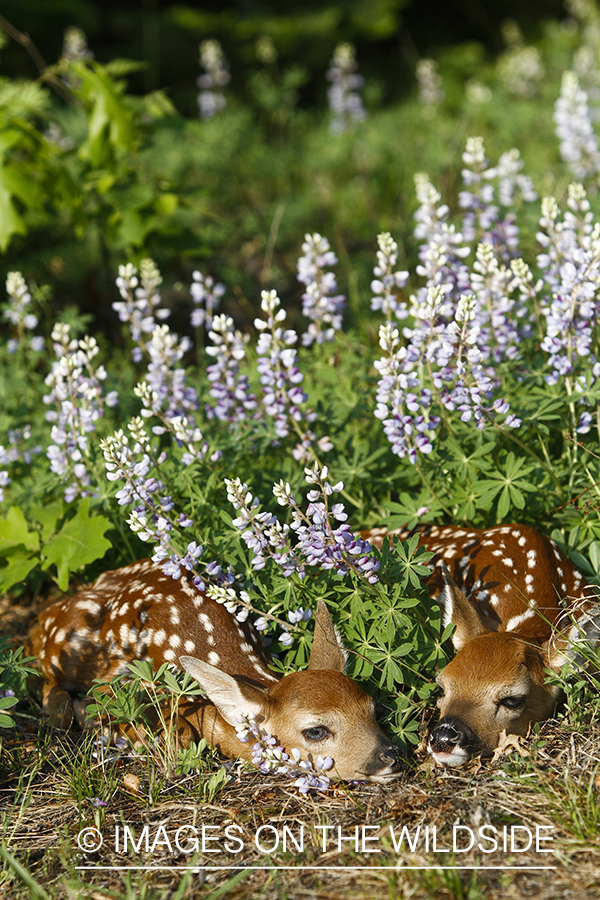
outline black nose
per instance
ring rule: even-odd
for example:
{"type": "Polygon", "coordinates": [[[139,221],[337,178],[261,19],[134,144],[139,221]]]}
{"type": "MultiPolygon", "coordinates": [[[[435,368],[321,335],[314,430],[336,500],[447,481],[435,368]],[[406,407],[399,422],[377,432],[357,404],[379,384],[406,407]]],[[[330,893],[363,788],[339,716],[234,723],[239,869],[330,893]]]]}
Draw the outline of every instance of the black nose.
{"type": "Polygon", "coordinates": [[[397,748],[391,744],[383,748],[379,754],[378,757],[382,765],[387,766],[391,766],[395,768],[399,767],[401,763],[401,758],[397,748]]]}
{"type": "Polygon", "coordinates": [[[434,728],[431,734],[429,743],[431,750],[438,753],[451,752],[455,747],[466,748],[471,747],[476,743],[474,734],[470,728],[459,719],[446,720],[442,720],[439,725],[434,728]]]}

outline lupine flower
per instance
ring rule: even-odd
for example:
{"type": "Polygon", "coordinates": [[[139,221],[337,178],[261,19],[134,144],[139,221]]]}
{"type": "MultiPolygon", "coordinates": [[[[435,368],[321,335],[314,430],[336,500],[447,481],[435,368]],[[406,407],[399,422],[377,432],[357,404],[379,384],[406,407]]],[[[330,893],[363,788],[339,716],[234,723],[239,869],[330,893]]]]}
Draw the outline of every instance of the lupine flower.
{"type": "Polygon", "coordinates": [[[93,54],[88,48],[86,34],[82,29],[76,26],[70,26],[65,30],[63,38],[63,44],[62,57],[67,60],[86,59],[93,58],[93,54]]]}
{"type": "Polygon", "coordinates": [[[247,338],[234,328],[233,319],[224,315],[214,316],[209,334],[212,344],[206,348],[207,355],[215,358],[215,362],[207,367],[207,377],[211,385],[210,394],[217,402],[212,406],[206,405],[205,409],[208,419],[214,418],[234,424],[246,418],[248,414],[257,408],[256,398],[249,388],[248,375],[240,375],[240,362],[245,359],[247,338]]]}
{"type": "MultiPolygon", "coordinates": [[[[32,296],[25,280],[20,272],[9,272],[6,279],[6,289],[9,301],[2,313],[3,318],[7,319],[15,329],[17,336],[9,340],[7,344],[8,353],[14,353],[19,345],[24,343],[26,332],[32,331],[38,326],[38,318],[31,310],[32,296]]],[[[41,352],[44,348],[44,339],[40,336],[31,336],[29,340],[29,347],[36,352],[41,352]]]]}
{"type": "Polygon", "coordinates": [[[364,85],[364,79],[356,73],[357,66],[353,44],[343,43],[336,46],[326,77],[331,83],[327,93],[329,106],[332,113],[331,130],[338,133],[344,131],[349,124],[363,120],[367,116],[358,90],[364,85]]]}
{"type": "Polygon", "coordinates": [[[580,87],[585,91],[588,97],[590,119],[593,123],[600,121],[600,111],[598,107],[600,100],[600,70],[598,69],[597,50],[588,44],[578,47],[573,56],[573,68],[578,79],[580,87]]]}
{"type": "Polygon", "coordinates": [[[288,484],[281,482],[273,486],[273,493],[279,505],[290,508],[292,517],[291,525],[281,524],[274,514],[260,511],[260,503],[239,479],[226,480],[228,498],[239,514],[232,522],[241,532],[246,545],[255,553],[251,564],[257,569],[262,569],[269,557],[281,567],[286,576],[295,573],[304,579],[307,566],[336,570],[342,576],[351,571],[371,583],[377,582],[379,563],[374,557],[372,546],[359,536],[355,536],[346,522],[348,517],[341,502],[331,506],[328,497],[343,490],[342,481],[333,486],[326,481],[328,473],[327,467],[322,468],[315,462],[312,467],[305,468],[305,481],[315,486],[307,494],[308,505],[305,512],[300,508],[288,484]]]}
{"type": "Polygon", "coordinates": [[[79,496],[85,497],[91,494],[92,479],[85,460],[89,455],[89,434],[95,430],[98,420],[104,415],[104,404],[113,405],[119,399],[114,391],[104,397],[101,383],[108,375],[102,365],[94,368],[92,361],[99,351],[95,338],[87,336],[82,340],[69,339],[69,325],[57,324],[51,333],[57,358],[44,382],[52,390],[42,398],[47,405],[52,404],[57,408],[46,413],[46,420],[54,423],[51,429],[51,442],[46,453],[51,463],[50,467],[62,480],[70,482],[65,490],[65,502],[71,502],[79,496]]]}
{"type": "Polygon", "coordinates": [[[575,72],[567,71],[563,75],[560,95],[556,102],[554,118],[556,125],[556,133],[560,140],[560,152],[563,159],[569,164],[576,178],[584,180],[600,174],[600,151],[597,138],[594,131],[589,110],[587,94],[580,86],[575,72]]]}
{"type": "Polygon", "coordinates": [[[376,397],[377,405],[374,415],[383,421],[384,431],[392,446],[392,452],[401,457],[408,455],[410,462],[416,462],[418,450],[427,454],[432,451],[431,443],[440,422],[439,416],[431,415],[432,391],[420,388],[420,381],[416,374],[406,370],[407,348],[402,346],[398,329],[388,323],[381,326],[379,332],[380,345],[387,355],[373,364],[381,376],[376,397]]]}
{"type": "MultiPolygon", "coordinates": [[[[32,463],[33,457],[43,453],[43,448],[40,444],[32,447],[27,447],[27,443],[31,437],[31,425],[26,425],[22,428],[14,429],[8,429],[8,447],[0,446],[0,466],[11,466],[20,461],[28,466],[32,463]]],[[[0,503],[4,502],[5,497],[2,489],[11,483],[9,470],[0,470],[0,503]]]]}
{"type": "Polygon", "coordinates": [[[423,112],[426,117],[430,118],[434,116],[436,111],[436,107],[444,101],[445,93],[437,62],[432,59],[421,59],[417,64],[415,73],[417,80],[419,101],[423,107],[423,112]]]}
{"type": "Polygon", "coordinates": [[[158,453],[151,443],[142,418],[134,418],[128,427],[134,443],[132,448],[126,434],[121,430],[99,442],[104,456],[107,478],[111,482],[123,482],[115,496],[119,505],[132,507],[127,523],[141,541],[154,543],[153,561],[161,563],[164,573],[178,581],[184,570],[194,575],[192,581],[200,590],[204,590],[207,583],[218,585],[230,585],[235,578],[229,573],[224,573],[216,563],[198,564],[204,549],[194,540],[188,541],[184,555],[177,550],[176,545],[185,542],[182,533],[193,525],[192,520],[180,513],[176,520],[172,514],[175,508],[172,498],[167,492],[164,482],[152,472],[159,473],[161,467],[168,458],[165,451],[158,453]]]}
{"type": "Polygon", "coordinates": [[[469,288],[469,269],[462,261],[470,252],[470,248],[466,246],[462,234],[456,231],[455,227],[448,223],[449,209],[445,203],[438,206],[441,197],[423,173],[416,173],[415,180],[417,198],[420,205],[415,214],[417,225],[413,233],[419,239],[425,239],[419,249],[420,264],[416,268],[417,274],[426,279],[425,285],[417,293],[417,301],[425,302],[428,289],[439,285],[444,294],[453,295],[457,300],[459,295],[469,288]]]}
{"type": "MultiPolygon", "coordinates": [[[[408,456],[410,462],[416,463],[418,452],[429,453],[441,418],[434,410],[436,404],[450,412],[457,411],[462,421],[473,421],[480,430],[489,418],[508,412],[508,404],[492,405],[491,400],[495,384],[482,365],[483,353],[479,346],[482,328],[476,318],[484,319],[476,295],[461,294],[451,318],[447,314],[448,300],[441,286],[429,288],[425,303],[413,305],[414,327],[403,331],[410,341],[407,345],[402,344],[398,330],[388,323],[380,327],[380,345],[387,355],[374,363],[381,376],[378,386],[375,416],[383,421],[384,429],[394,453],[401,457],[408,456]],[[423,382],[421,372],[429,372],[431,386],[423,382]]],[[[521,421],[510,414],[504,423],[517,428],[521,421]]]]}
{"type": "Polygon", "coordinates": [[[531,97],[535,96],[539,82],[543,79],[545,73],[539,50],[532,46],[524,46],[520,45],[508,49],[499,59],[497,69],[498,75],[508,91],[513,94],[520,97],[531,97]]]}
{"type": "MultiPolygon", "coordinates": [[[[593,223],[589,202],[582,185],[570,185],[568,194],[567,209],[561,222],[555,198],[544,198],[538,238],[544,251],[538,257],[538,264],[544,272],[543,279],[552,294],[546,298],[541,310],[546,322],[546,333],[541,346],[548,355],[549,373],[545,378],[551,385],[564,378],[576,389],[583,389],[577,379],[580,360],[587,358],[588,376],[595,380],[600,374],[600,367],[592,351],[593,325],[600,315],[600,223],[593,223]]],[[[580,423],[584,429],[588,419],[584,418],[580,423]]]]}
{"type": "Polygon", "coordinates": [[[299,388],[304,376],[297,367],[297,353],[293,348],[298,339],[295,331],[290,329],[284,330],[282,324],[286,318],[286,312],[282,309],[276,291],[262,291],[261,308],[266,315],[265,319],[256,318],[254,323],[260,334],[257,346],[257,368],[263,390],[263,404],[265,412],[274,419],[276,437],[281,439],[286,438],[292,430],[298,435],[299,441],[292,453],[297,460],[306,461],[314,458],[314,441],[321,452],[332,448],[328,436],[316,441],[315,435],[308,426],[317,417],[313,411],[304,407],[308,396],[299,388]]]}
{"type": "Polygon", "coordinates": [[[192,273],[193,282],[190,286],[191,296],[197,308],[192,311],[191,322],[192,328],[201,327],[204,323],[207,329],[212,328],[213,314],[219,306],[221,298],[225,292],[225,286],[220,283],[215,283],[211,276],[205,276],[197,270],[192,273]]]}
{"type": "Polygon", "coordinates": [[[377,265],[373,269],[375,278],[371,283],[371,289],[374,295],[371,299],[371,309],[375,311],[381,310],[390,322],[393,313],[398,319],[405,319],[408,315],[406,303],[399,299],[401,290],[407,283],[409,272],[395,270],[398,258],[398,245],[387,232],[378,235],[377,265]]]}
{"type": "Polygon", "coordinates": [[[200,45],[200,65],[205,69],[205,74],[198,77],[197,84],[200,89],[198,100],[200,115],[201,119],[209,119],[226,106],[226,99],[223,89],[230,81],[229,67],[219,42],[215,40],[205,40],[200,45]]]}
{"type": "Polygon", "coordinates": [[[132,339],[137,345],[133,351],[134,362],[138,362],[142,359],[143,351],[140,345],[143,335],[151,334],[156,325],[156,319],[163,320],[170,316],[170,311],[159,307],[161,299],[157,289],[162,280],[159,272],[152,260],[146,259],[140,265],[139,278],[137,268],[131,264],[119,266],[119,276],[116,283],[123,301],[113,303],[112,307],[118,313],[120,321],[129,323],[132,339]]]}
{"type": "Polygon", "coordinates": [[[291,778],[296,778],[295,785],[301,793],[307,793],[310,789],[327,790],[330,785],[330,779],[325,773],[335,766],[332,758],[318,756],[314,762],[302,759],[301,751],[296,748],[291,749],[289,755],[272,735],[264,731],[251,715],[242,715],[236,728],[237,738],[243,743],[254,741],[252,748],[252,762],[264,774],[281,774],[291,778]]]}
{"type": "Polygon", "coordinates": [[[317,233],[305,235],[305,240],[302,246],[303,255],[297,262],[298,280],[305,285],[306,290],[302,297],[302,313],[312,321],[307,330],[302,336],[303,346],[309,346],[315,341],[319,343],[333,340],[336,332],[342,328],[342,313],[345,297],[336,293],[338,289],[335,274],[327,269],[338,262],[336,255],[330,248],[329,240],[317,233]]]}
{"type": "Polygon", "coordinates": [[[133,353],[134,361],[139,362],[146,356],[148,363],[146,380],[137,385],[133,392],[142,400],[142,417],[158,416],[162,424],[153,426],[153,434],[163,434],[169,430],[179,445],[186,448],[181,460],[187,465],[195,459],[202,459],[209,448],[192,414],[200,407],[196,390],[187,383],[185,369],[179,364],[192,345],[188,337],[179,338],[164,324],[158,324],[156,318],[165,319],[170,311],[159,307],[161,300],[158,288],[163,278],[152,260],[146,258],[140,265],[139,281],[137,269],[130,264],[120,267],[117,285],[124,301],[113,303],[113,308],[118,312],[120,320],[129,324],[132,337],[136,344],[133,353]]]}
{"type": "Polygon", "coordinates": [[[477,137],[468,139],[463,159],[466,165],[462,172],[465,189],[459,194],[459,203],[466,212],[463,218],[462,232],[466,240],[492,244],[498,257],[507,262],[514,256],[517,249],[519,232],[513,212],[505,212],[501,216],[496,198],[502,206],[511,207],[517,190],[527,203],[538,198],[530,179],[521,173],[523,164],[518,150],[512,149],[501,156],[496,167],[490,168],[486,158],[483,140],[477,137]],[[498,185],[497,198],[494,182],[498,185]]]}

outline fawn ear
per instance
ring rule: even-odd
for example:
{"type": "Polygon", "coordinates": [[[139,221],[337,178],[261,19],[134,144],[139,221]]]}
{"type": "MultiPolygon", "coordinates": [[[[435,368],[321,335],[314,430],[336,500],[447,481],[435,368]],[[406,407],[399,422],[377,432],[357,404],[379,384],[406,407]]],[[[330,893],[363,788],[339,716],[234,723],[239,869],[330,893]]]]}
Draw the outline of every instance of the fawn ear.
{"type": "Polygon", "coordinates": [[[315,628],[308,668],[310,670],[328,669],[343,672],[346,665],[347,654],[344,648],[340,637],[332,622],[330,614],[323,600],[319,600],[315,617],[315,628]]]}
{"type": "Polygon", "coordinates": [[[198,683],[208,698],[217,708],[226,722],[234,726],[239,726],[241,715],[247,715],[260,722],[264,718],[267,704],[267,689],[251,685],[230,675],[207,663],[192,657],[183,656],[179,660],[180,664],[198,683]]]}
{"type": "Polygon", "coordinates": [[[495,629],[489,626],[493,624],[489,618],[482,613],[475,602],[470,601],[455,583],[445,563],[440,561],[439,566],[443,576],[444,586],[437,599],[442,612],[442,629],[451,623],[456,626],[452,638],[454,648],[458,651],[467,643],[474,638],[486,634],[495,629]]]}

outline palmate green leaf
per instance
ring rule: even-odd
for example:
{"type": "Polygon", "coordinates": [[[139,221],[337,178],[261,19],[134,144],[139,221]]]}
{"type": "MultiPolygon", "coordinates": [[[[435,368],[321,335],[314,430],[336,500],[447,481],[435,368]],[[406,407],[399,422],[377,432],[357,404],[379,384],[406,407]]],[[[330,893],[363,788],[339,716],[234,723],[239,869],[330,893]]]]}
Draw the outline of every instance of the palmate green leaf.
{"type": "Polygon", "coordinates": [[[490,456],[496,445],[493,441],[487,442],[469,454],[464,450],[457,440],[451,437],[447,437],[443,448],[447,453],[440,452],[443,456],[445,465],[448,469],[453,470],[462,482],[475,480],[480,472],[491,469],[490,456]]]}
{"type": "Polygon", "coordinates": [[[402,527],[412,529],[418,525],[435,521],[442,511],[441,504],[431,496],[431,492],[425,489],[416,494],[401,493],[398,502],[390,502],[384,507],[387,514],[385,521],[386,527],[391,530],[402,527]]]}
{"type": "Polygon", "coordinates": [[[534,465],[526,463],[525,459],[516,456],[511,452],[506,456],[505,471],[498,471],[491,474],[489,478],[476,481],[472,490],[480,492],[477,504],[480,509],[490,509],[494,499],[501,493],[498,504],[498,518],[504,518],[508,513],[512,503],[519,509],[523,509],[526,501],[524,494],[535,492],[539,491],[539,486],[528,480],[525,476],[535,469],[534,465]]]}
{"type": "Polygon", "coordinates": [[[76,516],[67,521],[60,531],[53,536],[43,548],[42,563],[46,568],[55,565],[57,570],[57,582],[61,590],[67,590],[71,573],[79,570],[90,563],[102,557],[112,545],[104,535],[112,526],[111,522],[103,516],[89,516],[89,498],[85,498],[80,504],[76,516]]]}

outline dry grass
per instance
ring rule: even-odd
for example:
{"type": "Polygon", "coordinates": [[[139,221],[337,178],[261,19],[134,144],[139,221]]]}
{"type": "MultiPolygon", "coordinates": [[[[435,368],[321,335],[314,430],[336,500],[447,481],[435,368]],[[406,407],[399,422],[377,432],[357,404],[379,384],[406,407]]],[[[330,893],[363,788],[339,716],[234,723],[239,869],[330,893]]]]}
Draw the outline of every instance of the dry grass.
{"type": "MultiPolygon", "coordinates": [[[[50,897],[179,897],[196,896],[326,898],[383,898],[478,897],[595,898],[600,897],[600,761],[598,736],[569,732],[564,723],[546,723],[529,757],[511,756],[484,768],[474,764],[470,770],[437,770],[425,765],[406,772],[394,786],[367,785],[339,786],[324,795],[301,797],[285,779],[266,777],[237,764],[230,772],[230,779],[211,802],[198,802],[198,775],[170,779],[157,788],[156,772],[147,760],[123,760],[99,764],[90,759],[108,798],[106,807],[96,808],[82,795],[77,772],[89,755],[90,737],[54,735],[45,743],[22,732],[16,740],[5,737],[0,807],[4,840],[12,857],[22,863],[50,897]],[[504,825],[551,826],[553,854],[497,852],[436,853],[420,844],[413,853],[404,848],[395,853],[389,830],[407,826],[414,838],[417,826],[437,829],[437,849],[451,847],[453,825],[470,826],[474,831],[486,824],[502,829],[504,825]],[[177,848],[174,835],[181,826],[193,826],[200,833],[204,824],[217,852],[185,853],[177,848]],[[139,840],[147,824],[150,850],[115,852],[115,829],[119,827],[121,849],[125,824],[139,840]],[[96,825],[105,839],[101,850],[85,855],[76,844],[80,829],[96,825]],[[288,851],[261,852],[254,841],[259,828],[271,825],[260,833],[266,846],[287,827],[288,851]],[[370,854],[347,840],[337,846],[337,826],[343,837],[353,837],[363,824],[368,826],[366,847],[382,851],[370,854]],[[478,866],[478,870],[407,869],[406,866],[478,866]],[[323,852],[320,825],[331,825],[329,846],[323,852]],[[299,853],[288,835],[298,838],[304,826],[304,853],[299,853]],[[230,831],[229,852],[224,848],[226,826],[238,826],[230,831]],[[298,865],[328,868],[278,869],[269,867],[298,865]],[[234,853],[237,837],[244,842],[244,852],[234,853]],[[196,865],[200,871],[186,872],[176,867],[196,865]],[[214,868],[244,865],[242,872],[214,868]],[[521,871],[493,868],[512,865],[523,867],[521,871]],[[553,865],[551,872],[526,868],[553,865]],[[163,867],[136,871],[134,865],[163,867]],[[95,867],[84,872],[75,868],[82,865],[95,867]],[[128,866],[130,871],[101,867],[128,866]]],[[[36,896],[10,864],[5,864],[4,895],[11,898],[36,896]]],[[[179,841],[186,850],[187,831],[179,841]]]]}

